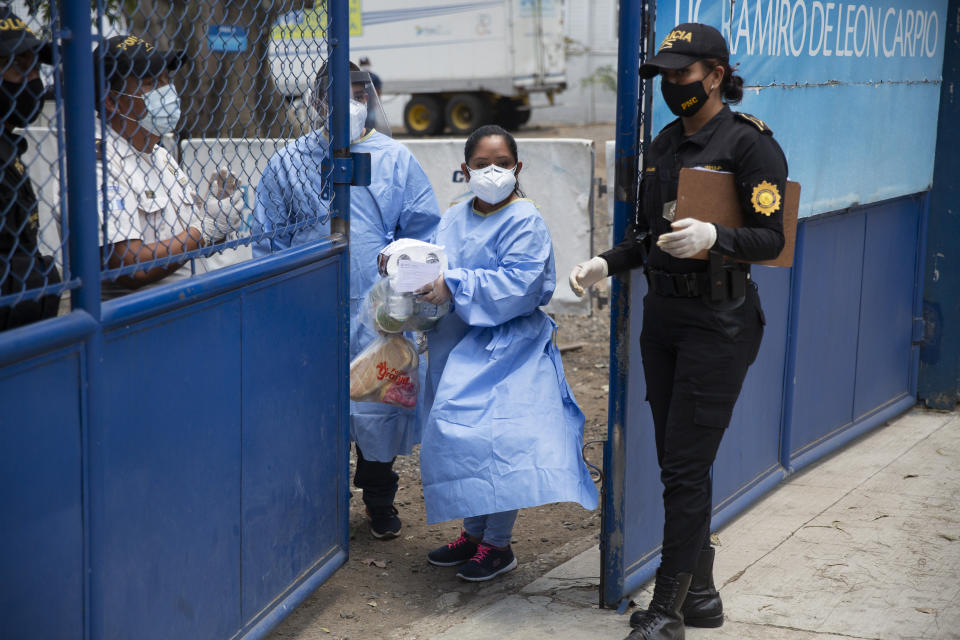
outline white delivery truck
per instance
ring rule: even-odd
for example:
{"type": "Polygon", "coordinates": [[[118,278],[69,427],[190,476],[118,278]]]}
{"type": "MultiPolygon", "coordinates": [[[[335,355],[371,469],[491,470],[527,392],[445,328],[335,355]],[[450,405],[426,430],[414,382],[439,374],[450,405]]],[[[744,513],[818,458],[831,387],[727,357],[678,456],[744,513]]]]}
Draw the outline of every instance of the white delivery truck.
{"type": "MultiPolygon", "coordinates": [[[[410,95],[402,116],[406,128],[412,135],[423,136],[438,133],[446,128],[455,134],[466,134],[482,124],[495,123],[513,129],[530,119],[530,94],[542,91],[550,100],[566,87],[562,0],[490,0],[469,2],[452,0],[354,0],[351,4],[350,59],[370,58],[372,70],[383,80],[383,93],[410,95]]],[[[325,54],[325,19],[320,8],[286,13],[274,28],[270,56],[274,81],[284,94],[293,98],[307,95],[325,54]]]]}

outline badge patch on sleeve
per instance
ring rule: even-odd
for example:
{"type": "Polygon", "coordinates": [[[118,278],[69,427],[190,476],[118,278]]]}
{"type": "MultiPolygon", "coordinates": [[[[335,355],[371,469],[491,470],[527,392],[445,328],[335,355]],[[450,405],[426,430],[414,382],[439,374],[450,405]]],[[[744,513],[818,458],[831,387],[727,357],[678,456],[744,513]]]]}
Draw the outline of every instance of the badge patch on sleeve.
{"type": "Polygon", "coordinates": [[[776,185],[763,181],[754,187],[752,195],[751,202],[756,212],[765,216],[770,216],[781,208],[781,196],[776,185]]]}
{"type": "Polygon", "coordinates": [[[121,194],[119,187],[115,185],[108,185],[106,189],[106,195],[107,203],[106,208],[108,212],[119,211],[124,211],[125,209],[123,196],[121,194]]]}

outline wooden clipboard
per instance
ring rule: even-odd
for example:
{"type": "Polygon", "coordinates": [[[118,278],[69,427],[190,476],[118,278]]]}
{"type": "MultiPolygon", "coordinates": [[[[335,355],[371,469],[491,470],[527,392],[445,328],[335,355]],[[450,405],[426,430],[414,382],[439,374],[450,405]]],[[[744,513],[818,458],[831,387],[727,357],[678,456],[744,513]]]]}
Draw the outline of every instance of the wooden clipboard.
{"type": "MultiPolygon", "coordinates": [[[[732,173],[690,168],[684,168],[680,171],[675,220],[691,217],[707,222],[711,222],[729,227],[743,227],[743,217],[732,173]]],[[[749,261],[753,264],[791,268],[793,261],[801,184],[788,180],[782,206],[785,243],[782,251],[775,259],[763,261],[749,261]]],[[[696,259],[708,260],[708,252],[704,251],[692,257],[696,259]]]]}

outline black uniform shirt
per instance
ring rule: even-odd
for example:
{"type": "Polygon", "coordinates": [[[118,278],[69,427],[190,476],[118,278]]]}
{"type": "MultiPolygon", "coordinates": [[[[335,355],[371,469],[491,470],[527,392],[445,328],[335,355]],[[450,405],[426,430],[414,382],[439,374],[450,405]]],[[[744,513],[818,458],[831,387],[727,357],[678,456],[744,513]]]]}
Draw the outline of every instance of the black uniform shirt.
{"type": "Polygon", "coordinates": [[[20,159],[20,155],[26,150],[26,140],[14,137],[5,129],[0,136],[0,168],[2,168],[2,180],[0,180],[0,241],[0,259],[9,262],[15,255],[30,256],[35,253],[37,247],[38,229],[37,203],[33,188],[26,170],[20,159]]]}
{"type": "Polygon", "coordinates": [[[717,225],[717,240],[712,249],[724,255],[743,260],[763,260],[775,258],[784,246],[782,213],[787,174],[787,162],[769,127],[751,115],[732,112],[726,104],[722,110],[693,135],[685,136],[680,118],[667,125],[652,142],[645,158],[637,216],[624,241],[601,255],[607,262],[610,274],[616,274],[642,265],[641,251],[636,239],[638,233],[650,231],[648,263],[650,268],[677,273],[706,271],[707,261],[675,258],[657,248],[656,238],[671,231],[670,222],[663,217],[664,207],[676,202],[680,168],[700,167],[733,173],[744,216],[744,227],[732,228],[717,225]]]}

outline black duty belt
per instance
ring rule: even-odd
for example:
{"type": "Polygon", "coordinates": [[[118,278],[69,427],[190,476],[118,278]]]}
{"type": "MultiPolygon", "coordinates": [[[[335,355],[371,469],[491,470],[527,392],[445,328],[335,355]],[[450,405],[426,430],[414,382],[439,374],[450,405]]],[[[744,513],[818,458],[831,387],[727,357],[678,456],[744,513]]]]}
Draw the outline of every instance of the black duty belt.
{"type": "Polygon", "coordinates": [[[650,290],[655,294],[666,297],[682,297],[687,298],[702,297],[708,297],[716,301],[739,298],[745,295],[746,282],[749,278],[749,273],[741,269],[726,269],[717,273],[717,282],[712,282],[707,272],[677,273],[648,269],[647,276],[650,290]]]}

